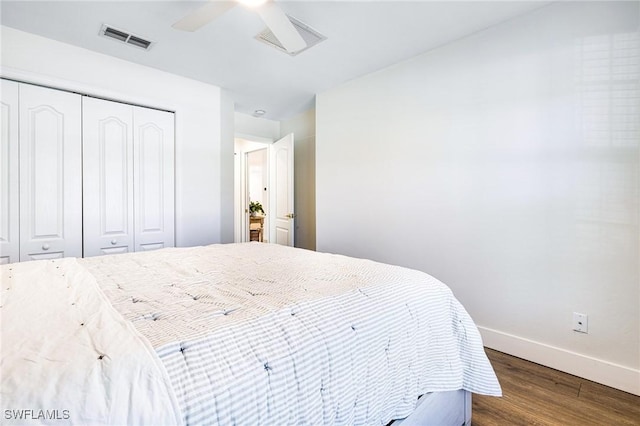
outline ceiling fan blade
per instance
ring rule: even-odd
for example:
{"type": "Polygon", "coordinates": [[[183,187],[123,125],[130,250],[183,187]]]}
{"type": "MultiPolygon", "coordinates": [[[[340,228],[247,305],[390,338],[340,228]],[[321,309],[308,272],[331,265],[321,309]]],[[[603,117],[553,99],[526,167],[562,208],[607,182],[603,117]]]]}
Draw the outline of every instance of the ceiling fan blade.
{"type": "Polygon", "coordinates": [[[307,45],[305,41],[279,6],[273,2],[268,2],[255,9],[267,26],[286,50],[291,53],[304,49],[307,45]]]}
{"type": "Polygon", "coordinates": [[[212,21],[230,9],[237,5],[237,3],[233,1],[226,1],[210,0],[205,4],[184,17],[172,25],[173,28],[180,30],[193,32],[212,21]]]}

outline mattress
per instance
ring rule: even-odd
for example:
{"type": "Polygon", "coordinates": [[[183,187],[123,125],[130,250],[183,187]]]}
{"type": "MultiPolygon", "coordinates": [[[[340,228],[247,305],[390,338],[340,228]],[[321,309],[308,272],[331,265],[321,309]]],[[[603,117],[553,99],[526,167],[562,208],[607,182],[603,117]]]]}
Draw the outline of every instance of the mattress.
{"type": "MultiPolygon", "coordinates": [[[[190,424],[387,424],[390,420],[405,417],[414,409],[418,396],[428,392],[463,389],[489,395],[500,395],[500,387],[483,350],[479,333],[468,314],[445,285],[423,272],[364,260],[261,243],[249,243],[166,249],[153,252],[45,262],[43,268],[66,271],[56,292],[66,285],[83,293],[64,301],[82,305],[85,301],[109,314],[109,321],[103,320],[90,330],[116,348],[130,347],[131,364],[117,376],[145,377],[143,389],[121,390],[119,386],[113,398],[122,402],[102,409],[107,423],[116,418],[143,420],[146,415],[160,416],[162,422],[190,424]],[[143,407],[162,404],[158,412],[149,413],[143,407]],[[120,329],[127,338],[110,331],[120,329]],[[127,343],[111,343],[111,338],[127,343]],[[150,392],[152,401],[144,400],[150,392]]],[[[36,346],[30,364],[14,357],[8,367],[9,379],[5,378],[4,299],[12,299],[20,287],[28,285],[21,276],[27,267],[20,264],[13,267],[10,287],[14,293],[2,289],[3,339],[2,391],[24,392],[13,371],[29,371],[35,361],[42,380],[65,381],[48,361],[49,354],[36,346]]],[[[38,395],[39,390],[31,389],[22,400],[2,399],[3,411],[38,395]]],[[[64,400],[77,420],[87,408],[64,400]]],[[[33,301],[39,297],[31,293],[30,302],[47,312],[55,304],[33,301]]],[[[85,384],[107,395],[99,378],[85,384]]],[[[118,358],[119,351],[101,350],[108,359],[118,358]]],[[[46,401],[30,404],[51,406],[54,396],[46,401]]],[[[50,313],[64,318],[65,312],[50,313]]]]}

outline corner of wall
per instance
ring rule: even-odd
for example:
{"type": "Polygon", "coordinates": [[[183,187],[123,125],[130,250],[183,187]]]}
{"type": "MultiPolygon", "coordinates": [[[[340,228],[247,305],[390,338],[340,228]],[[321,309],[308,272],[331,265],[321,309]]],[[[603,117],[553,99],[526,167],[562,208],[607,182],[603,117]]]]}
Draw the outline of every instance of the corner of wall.
{"type": "Polygon", "coordinates": [[[229,243],[234,241],[234,151],[235,120],[234,109],[234,102],[230,93],[226,90],[221,90],[221,95],[220,99],[221,105],[221,126],[220,130],[221,134],[220,176],[221,184],[220,217],[220,238],[222,243],[229,243]]]}

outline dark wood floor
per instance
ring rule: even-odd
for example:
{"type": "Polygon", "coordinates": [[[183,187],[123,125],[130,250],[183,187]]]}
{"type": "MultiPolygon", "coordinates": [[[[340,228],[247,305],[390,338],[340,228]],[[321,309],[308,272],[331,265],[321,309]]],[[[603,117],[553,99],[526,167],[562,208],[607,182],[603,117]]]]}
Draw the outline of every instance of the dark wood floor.
{"type": "Polygon", "coordinates": [[[495,398],[473,394],[472,426],[517,425],[570,425],[597,426],[640,425],[640,397],[605,386],[495,351],[487,349],[487,354],[500,381],[503,391],[503,398],[495,398]]]}

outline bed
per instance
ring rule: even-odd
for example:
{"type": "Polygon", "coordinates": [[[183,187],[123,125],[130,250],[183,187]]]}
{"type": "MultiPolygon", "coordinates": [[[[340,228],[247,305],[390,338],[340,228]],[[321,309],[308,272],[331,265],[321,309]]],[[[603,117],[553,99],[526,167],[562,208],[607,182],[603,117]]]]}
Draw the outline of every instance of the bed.
{"type": "Polygon", "coordinates": [[[470,393],[500,396],[500,386],[484,352],[477,328],[448,287],[425,273],[373,261],[255,242],[182,248],[80,259],[68,258],[3,265],[0,310],[2,324],[0,377],[3,424],[213,424],[226,425],[345,424],[470,424],[470,393]]]}

